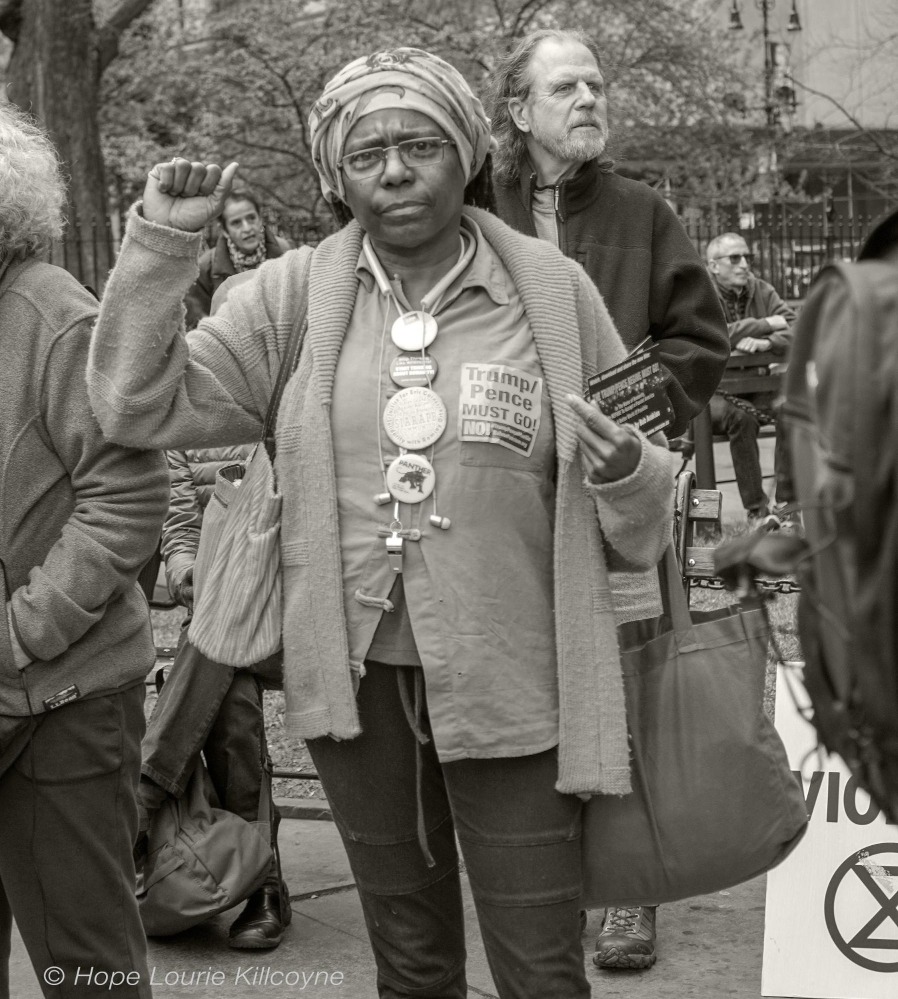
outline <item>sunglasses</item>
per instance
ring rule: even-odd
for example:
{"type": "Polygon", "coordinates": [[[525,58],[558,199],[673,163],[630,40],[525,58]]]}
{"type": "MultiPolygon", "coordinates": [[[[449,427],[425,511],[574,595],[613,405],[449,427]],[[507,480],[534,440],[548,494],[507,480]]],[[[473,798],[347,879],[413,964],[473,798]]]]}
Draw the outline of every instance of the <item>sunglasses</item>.
{"type": "Polygon", "coordinates": [[[744,259],[747,265],[751,265],[754,258],[754,253],[737,253],[719,256],[713,259],[718,260],[727,259],[731,265],[736,266],[744,259]]]}

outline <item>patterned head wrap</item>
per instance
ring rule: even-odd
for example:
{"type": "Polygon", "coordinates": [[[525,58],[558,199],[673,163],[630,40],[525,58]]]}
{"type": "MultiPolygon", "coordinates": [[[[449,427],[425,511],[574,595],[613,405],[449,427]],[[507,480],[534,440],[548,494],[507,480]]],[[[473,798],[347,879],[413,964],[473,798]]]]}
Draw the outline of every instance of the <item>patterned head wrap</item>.
{"type": "Polygon", "coordinates": [[[360,58],[349,64],[327,83],[323,92],[310,113],[309,122],[313,160],[320,177],[323,194],[328,201],[345,200],[342,174],[338,166],[348,133],[362,116],[379,110],[398,109],[419,111],[430,117],[456,145],[466,183],[481,169],[490,145],[490,123],[479,100],[458,71],[440,57],[416,48],[404,47],[360,58]]]}

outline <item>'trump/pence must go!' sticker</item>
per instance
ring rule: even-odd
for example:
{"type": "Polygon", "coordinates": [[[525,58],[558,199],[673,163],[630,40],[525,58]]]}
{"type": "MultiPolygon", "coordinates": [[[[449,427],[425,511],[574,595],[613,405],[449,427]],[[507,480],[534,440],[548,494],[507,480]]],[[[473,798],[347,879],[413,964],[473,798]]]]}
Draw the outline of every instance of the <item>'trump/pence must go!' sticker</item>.
{"type": "Polygon", "coordinates": [[[460,376],[459,421],[459,440],[497,444],[519,454],[530,457],[540,425],[543,379],[513,367],[496,364],[472,364],[462,364],[460,376]]]}

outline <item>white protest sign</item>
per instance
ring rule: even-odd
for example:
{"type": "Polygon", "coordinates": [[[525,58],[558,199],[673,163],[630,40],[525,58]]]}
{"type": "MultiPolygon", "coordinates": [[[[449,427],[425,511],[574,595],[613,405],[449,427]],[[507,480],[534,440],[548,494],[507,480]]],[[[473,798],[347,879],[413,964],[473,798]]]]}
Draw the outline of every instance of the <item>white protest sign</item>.
{"type": "MultiPolygon", "coordinates": [[[[879,809],[859,786],[839,757],[816,753],[816,731],[799,713],[781,665],[777,681],[775,725],[784,742],[793,770],[801,773],[810,819],[807,834],[788,858],[768,874],[762,978],[762,996],[804,999],[894,999],[898,994],[898,826],[886,822],[879,809]]],[[[792,685],[803,708],[808,703],[805,689],[793,680],[792,685]]]]}

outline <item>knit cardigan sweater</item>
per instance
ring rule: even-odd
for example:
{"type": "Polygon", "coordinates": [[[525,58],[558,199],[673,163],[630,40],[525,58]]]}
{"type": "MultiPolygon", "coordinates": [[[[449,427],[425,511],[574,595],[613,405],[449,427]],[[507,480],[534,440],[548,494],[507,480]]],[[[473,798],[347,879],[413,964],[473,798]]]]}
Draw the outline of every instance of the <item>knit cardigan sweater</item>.
{"type": "MultiPolygon", "coordinates": [[[[593,488],[585,481],[577,446],[576,418],[564,400],[565,393],[582,394],[586,378],[622,358],[625,352],[599,295],[581,268],[544,243],[518,234],[488,213],[465,208],[510,272],[522,298],[544,373],[554,419],[557,466],[554,573],[559,709],[559,792],[624,794],[631,789],[625,704],[606,554],[621,568],[645,570],[655,565],[670,537],[673,484],[668,453],[644,440],[638,469],[622,481],[593,488]]],[[[184,339],[181,297],[196,272],[197,236],[149,223],[135,211],[130,215],[125,243],[104,295],[88,364],[88,387],[97,418],[110,439],[153,447],[195,447],[241,443],[257,438],[294,316],[307,248],[262,265],[253,279],[236,288],[221,311],[184,339]]],[[[354,222],[314,250],[308,282],[308,328],[299,364],[285,390],[278,416],[276,470],[283,499],[281,535],[285,685],[288,728],[294,736],[352,738],[361,732],[354,691],[360,681],[350,667],[341,578],[341,557],[330,411],[336,364],[357,295],[356,269],[363,233],[354,222]]]]}

